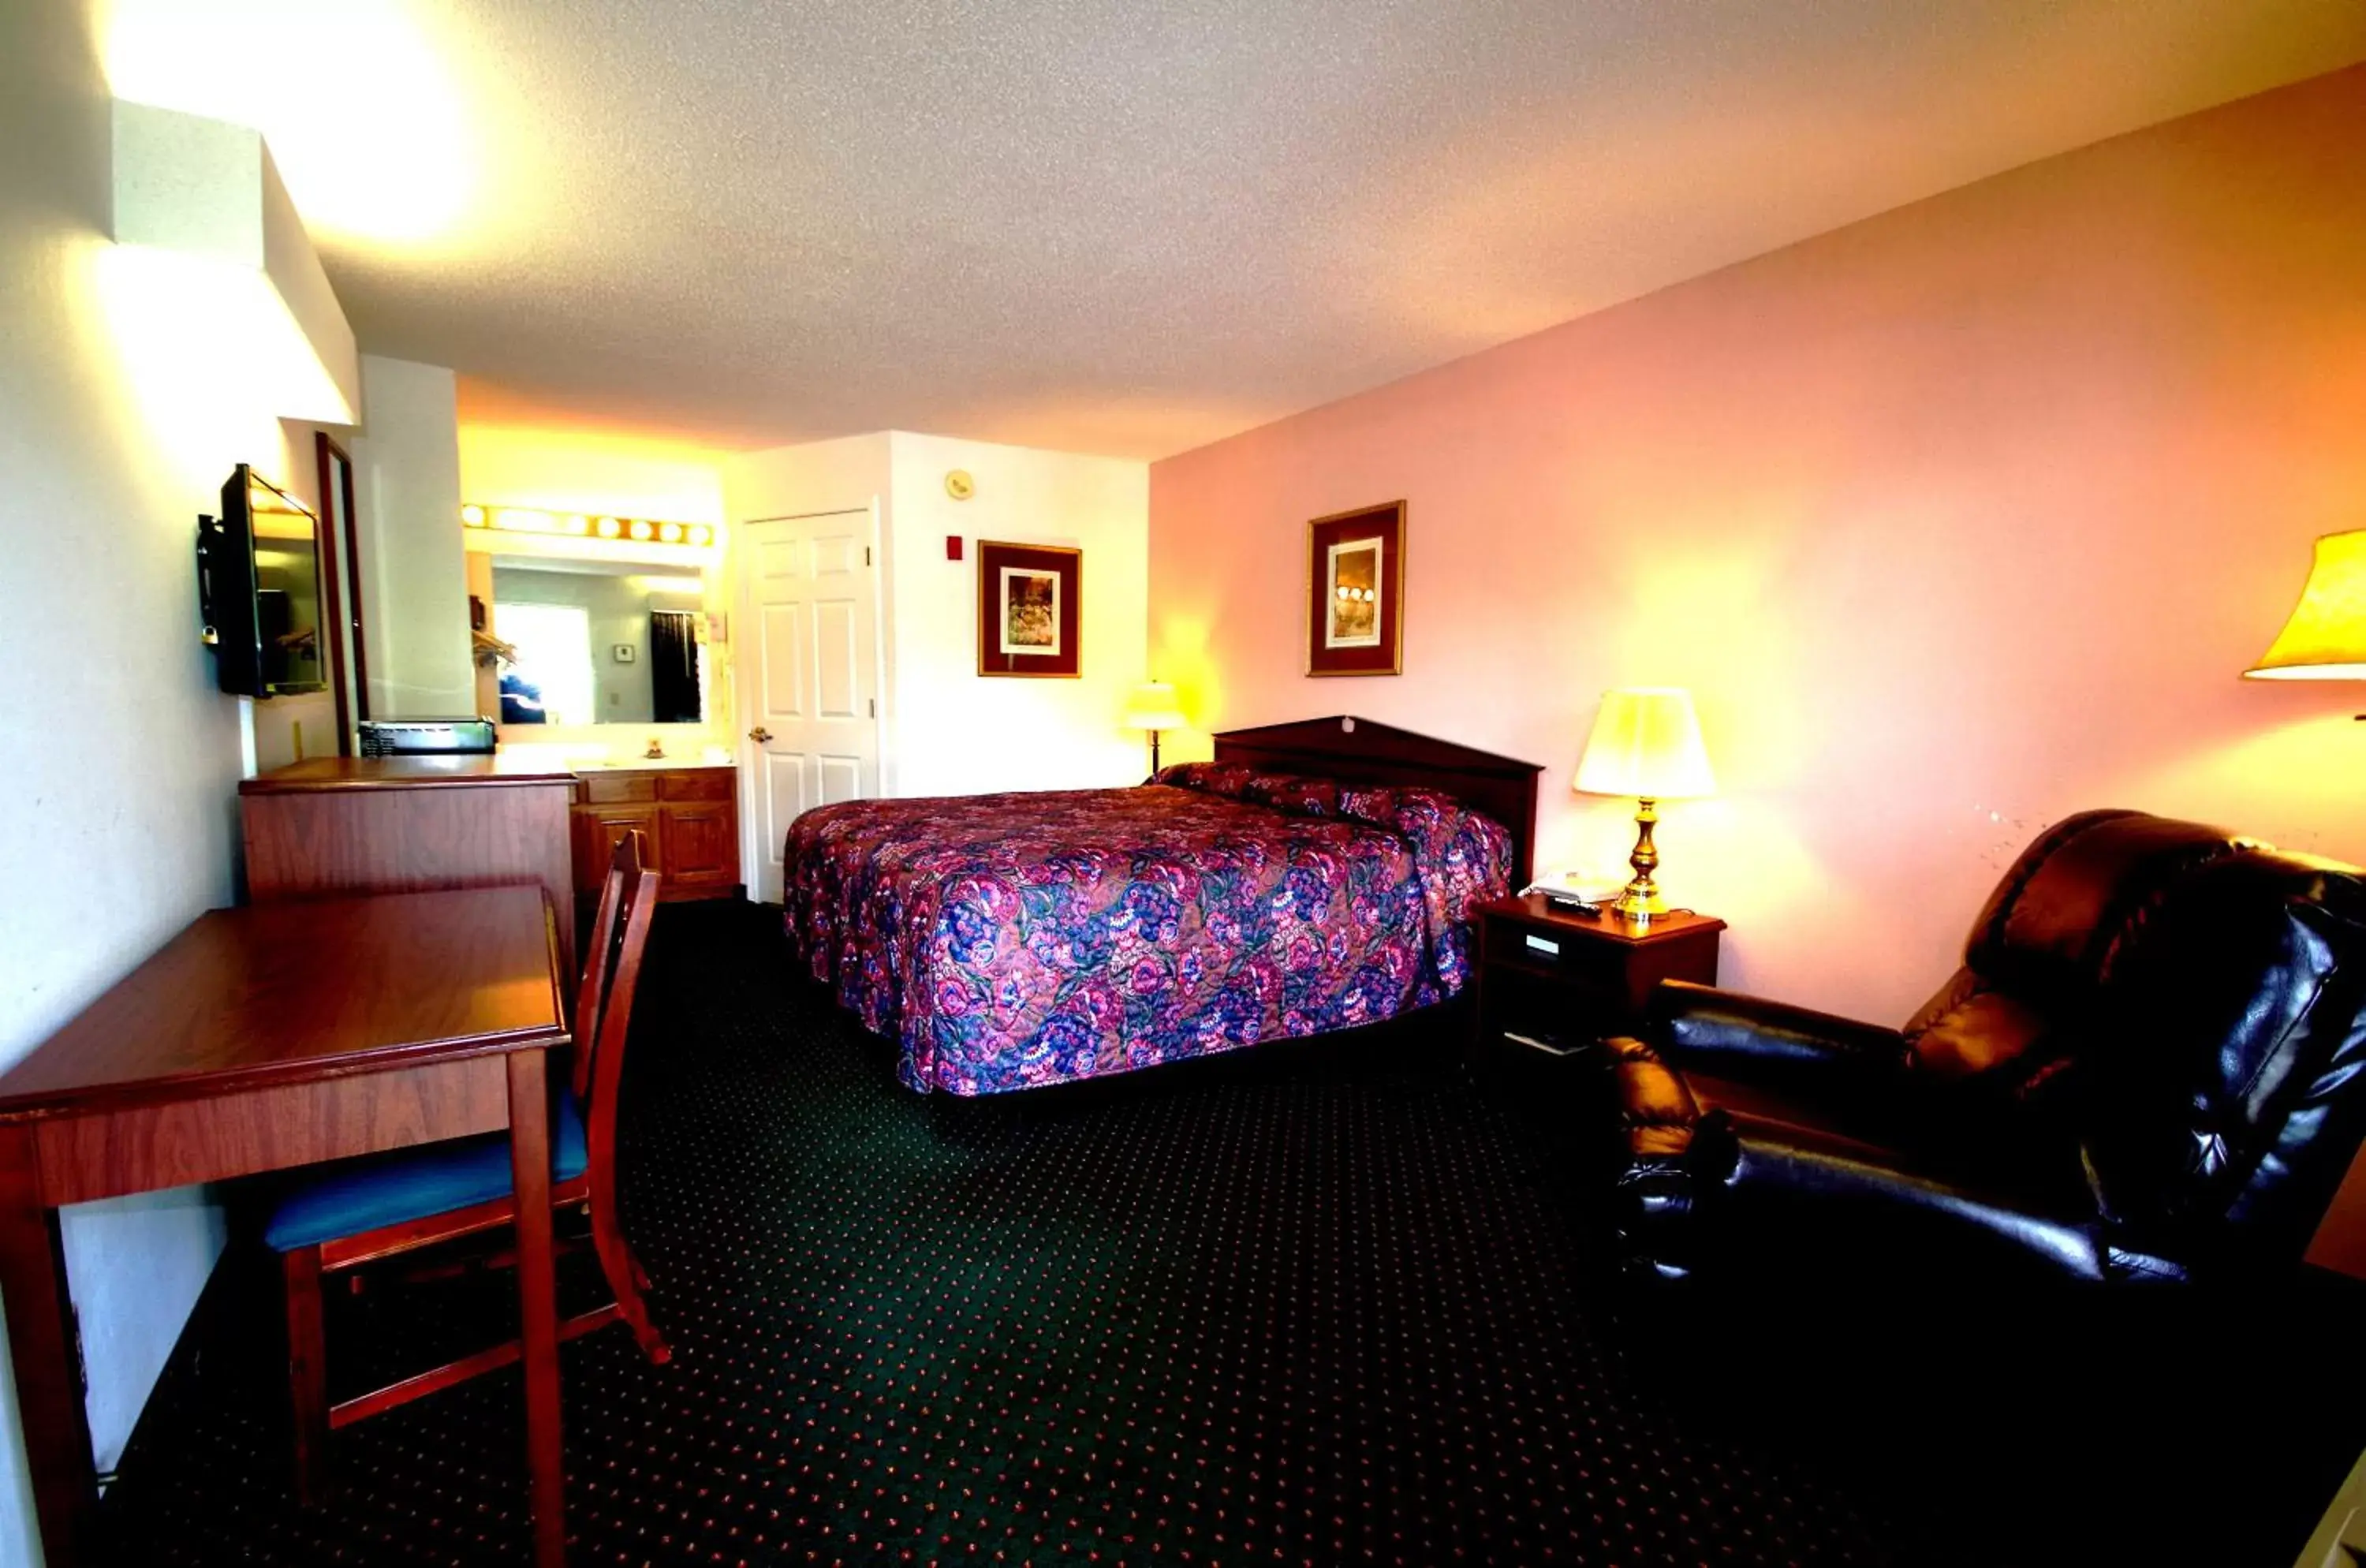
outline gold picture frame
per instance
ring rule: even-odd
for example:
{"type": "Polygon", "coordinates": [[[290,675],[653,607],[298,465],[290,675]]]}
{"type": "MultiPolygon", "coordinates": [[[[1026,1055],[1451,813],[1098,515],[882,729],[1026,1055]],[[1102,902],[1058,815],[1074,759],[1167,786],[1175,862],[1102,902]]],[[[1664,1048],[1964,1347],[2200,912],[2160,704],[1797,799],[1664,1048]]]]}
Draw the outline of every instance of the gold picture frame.
{"type": "Polygon", "coordinates": [[[1402,675],[1408,503],[1401,500],[1311,518],[1307,525],[1307,571],[1304,599],[1305,674],[1310,677],[1402,675]],[[1360,592],[1369,595],[1365,606],[1338,604],[1341,593],[1360,592]]]}

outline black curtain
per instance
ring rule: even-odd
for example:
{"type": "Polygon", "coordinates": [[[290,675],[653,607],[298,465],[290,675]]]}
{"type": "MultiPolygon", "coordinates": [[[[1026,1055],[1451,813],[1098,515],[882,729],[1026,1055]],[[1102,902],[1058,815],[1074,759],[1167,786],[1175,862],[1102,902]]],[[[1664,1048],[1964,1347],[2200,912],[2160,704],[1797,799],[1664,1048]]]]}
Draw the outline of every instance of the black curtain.
{"type": "Polygon", "coordinates": [[[659,723],[697,723],[701,718],[697,649],[692,612],[654,611],[649,614],[653,721],[659,723]]]}

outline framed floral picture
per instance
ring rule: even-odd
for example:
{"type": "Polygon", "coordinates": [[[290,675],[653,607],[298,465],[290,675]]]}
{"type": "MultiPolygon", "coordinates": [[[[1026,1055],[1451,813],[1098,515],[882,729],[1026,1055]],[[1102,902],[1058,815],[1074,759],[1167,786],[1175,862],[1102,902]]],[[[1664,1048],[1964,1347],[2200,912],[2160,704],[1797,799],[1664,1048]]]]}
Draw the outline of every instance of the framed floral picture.
{"type": "Polygon", "coordinates": [[[979,604],[979,673],[984,676],[1079,678],[1081,671],[1081,550],[980,540],[977,548],[979,604]]]}
{"type": "Polygon", "coordinates": [[[1313,519],[1309,525],[1307,672],[1310,676],[1398,674],[1402,672],[1403,597],[1406,505],[1401,501],[1313,519]]]}

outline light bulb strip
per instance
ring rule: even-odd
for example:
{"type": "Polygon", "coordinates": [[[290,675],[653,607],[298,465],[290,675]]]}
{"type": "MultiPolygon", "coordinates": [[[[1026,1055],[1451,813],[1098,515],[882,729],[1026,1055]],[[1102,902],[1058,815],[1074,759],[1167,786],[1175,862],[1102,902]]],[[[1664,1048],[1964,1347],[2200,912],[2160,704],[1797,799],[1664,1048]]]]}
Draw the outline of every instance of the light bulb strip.
{"type": "Polygon", "coordinates": [[[706,524],[553,512],[531,508],[496,507],[469,502],[459,509],[463,527],[546,536],[684,546],[695,548],[710,547],[716,543],[716,528],[706,524]]]}

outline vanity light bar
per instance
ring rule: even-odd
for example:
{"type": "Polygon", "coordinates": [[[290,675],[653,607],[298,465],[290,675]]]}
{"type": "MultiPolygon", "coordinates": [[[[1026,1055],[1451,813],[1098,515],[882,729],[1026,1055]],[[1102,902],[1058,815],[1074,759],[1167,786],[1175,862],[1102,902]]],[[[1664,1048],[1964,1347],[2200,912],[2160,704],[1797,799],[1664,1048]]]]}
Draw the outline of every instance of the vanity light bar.
{"type": "Polygon", "coordinates": [[[706,547],[715,542],[715,529],[705,524],[559,513],[528,508],[503,507],[491,508],[473,503],[461,506],[460,516],[464,527],[553,536],[620,539],[706,547]]]}

